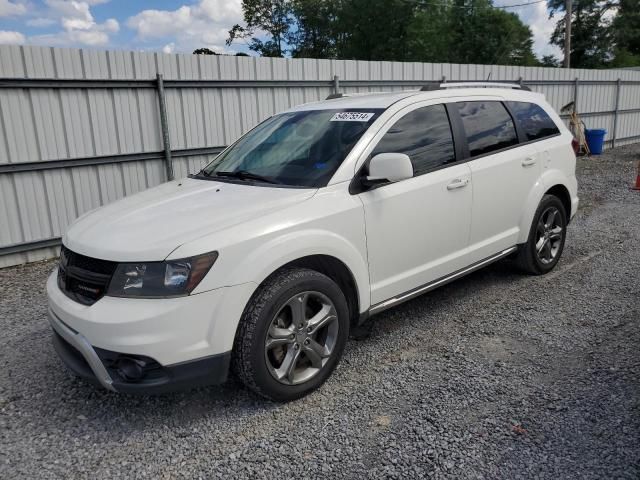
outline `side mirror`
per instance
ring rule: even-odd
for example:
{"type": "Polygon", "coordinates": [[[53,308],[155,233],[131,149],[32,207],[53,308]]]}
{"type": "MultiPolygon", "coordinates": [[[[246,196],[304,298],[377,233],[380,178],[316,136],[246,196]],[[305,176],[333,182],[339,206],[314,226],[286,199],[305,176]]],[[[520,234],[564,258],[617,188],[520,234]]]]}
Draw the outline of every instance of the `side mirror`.
{"type": "Polygon", "coordinates": [[[397,182],[403,180],[408,179],[413,177],[413,167],[410,159],[408,155],[400,153],[381,153],[376,155],[370,160],[369,167],[369,174],[366,178],[367,183],[397,182]]]}

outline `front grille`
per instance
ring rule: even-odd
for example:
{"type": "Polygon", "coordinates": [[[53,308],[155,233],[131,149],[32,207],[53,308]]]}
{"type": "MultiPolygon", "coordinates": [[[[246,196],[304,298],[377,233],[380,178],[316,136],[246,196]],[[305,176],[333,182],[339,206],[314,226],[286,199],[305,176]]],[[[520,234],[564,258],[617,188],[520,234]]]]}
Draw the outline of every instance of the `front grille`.
{"type": "Polygon", "coordinates": [[[63,246],[60,255],[60,261],[58,273],[58,284],[61,290],[70,298],[80,303],[87,305],[93,304],[105,294],[112,276],[117,266],[116,262],[97,259],[75,253],[63,246]]]}

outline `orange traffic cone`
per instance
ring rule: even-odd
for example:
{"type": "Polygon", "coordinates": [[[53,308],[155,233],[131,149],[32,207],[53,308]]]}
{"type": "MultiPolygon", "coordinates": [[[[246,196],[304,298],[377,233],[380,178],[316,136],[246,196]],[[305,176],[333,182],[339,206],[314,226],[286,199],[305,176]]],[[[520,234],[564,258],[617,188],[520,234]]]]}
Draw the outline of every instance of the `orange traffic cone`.
{"type": "Polygon", "coordinates": [[[633,190],[640,190],[640,162],[638,163],[637,174],[635,184],[633,187],[630,188],[633,190]]]}

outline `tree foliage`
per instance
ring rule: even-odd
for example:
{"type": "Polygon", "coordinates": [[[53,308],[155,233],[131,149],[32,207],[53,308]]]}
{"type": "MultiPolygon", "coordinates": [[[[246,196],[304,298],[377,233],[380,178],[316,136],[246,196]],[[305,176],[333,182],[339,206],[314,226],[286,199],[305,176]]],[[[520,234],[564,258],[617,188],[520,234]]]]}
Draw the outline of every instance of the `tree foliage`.
{"type": "Polygon", "coordinates": [[[533,43],[531,30],[522,23],[517,15],[494,8],[490,0],[455,0],[447,6],[437,5],[423,7],[416,12],[409,28],[409,56],[411,60],[445,62],[491,64],[530,65],[538,64],[532,49],[533,43]]]}
{"type": "MultiPolygon", "coordinates": [[[[558,59],[548,54],[539,60],[534,56],[532,33],[516,14],[495,8],[491,0],[242,0],[244,25],[234,25],[229,34],[228,45],[235,41],[247,41],[250,49],[264,56],[285,56],[317,58],[526,65],[561,66],[558,59]]],[[[573,0],[571,66],[579,68],[640,66],[640,0],[573,0]]],[[[551,18],[558,15],[558,20],[549,42],[562,48],[564,44],[565,29],[564,10],[565,0],[547,0],[551,18]]]]}
{"type": "MultiPolygon", "coordinates": [[[[571,47],[571,66],[577,68],[603,68],[640,66],[640,0],[573,0],[572,6],[571,47]]],[[[552,17],[559,12],[563,16],[556,22],[556,27],[549,42],[563,48],[565,36],[564,0],[549,0],[548,5],[552,17]]]]}
{"type": "Polygon", "coordinates": [[[291,54],[295,57],[318,58],[336,58],[338,54],[338,45],[341,38],[339,34],[341,5],[341,0],[292,0],[292,14],[296,20],[295,27],[289,34],[287,38],[291,48],[291,54]]]}
{"type": "Polygon", "coordinates": [[[282,57],[287,51],[287,39],[294,21],[292,14],[292,2],[288,0],[242,0],[243,17],[246,26],[235,24],[229,32],[229,37],[226,42],[228,46],[234,41],[240,39],[249,39],[249,48],[263,56],[276,57],[282,57]],[[268,37],[265,41],[257,37],[260,32],[266,33],[268,37]]]}
{"type": "Polygon", "coordinates": [[[540,61],[541,65],[541,66],[548,67],[559,67],[561,66],[561,62],[558,58],[553,55],[543,55],[543,56],[540,61]]]}
{"type": "Polygon", "coordinates": [[[338,20],[338,41],[337,50],[338,58],[345,59],[374,60],[402,60],[407,58],[408,52],[408,26],[412,19],[414,4],[403,0],[346,0],[341,3],[338,20]]]}
{"type": "MultiPolygon", "coordinates": [[[[617,4],[609,0],[572,0],[571,29],[571,67],[578,68],[601,68],[609,66],[613,56],[614,40],[612,22],[608,19],[612,11],[616,8],[617,4]]],[[[560,12],[562,16],[556,24],[555,29],[551,36],[550,43],[562,48],[564,47],[565,33],[565,7],[564,0],[549,0],[548,6],[551,11],[550,18],[560,12]]]]}
{"type": "Polygon", "coordinates": [[[375,60],[417,61],[528,65],[539,64],[532,51],[532,33],[515,14],[494,8],[491,0],[439,0],[434,3],[428,0],[242,0],[245,26],[236,25],[231,29],[228,44],[239,39],[248,40],[251,49],[264,56],[282,56],[286,54],[297,57],[375,60]]]}
{"type": "Polygon", "coordinates": [[[201,48],[199,48],[193,51],[193,54],[196,55],[200,54],[201,55],[218,55],[217,53],[210,49],[205,47],[201,48]]]}
{"type": "Polygon", "coordinates": [[[617,67],[621,67],[640,66],[640,0],[620,0],[619,4],[618,13],[613,21],[612,27],[615,42],[614,55],[612,66],[617,67]]]}

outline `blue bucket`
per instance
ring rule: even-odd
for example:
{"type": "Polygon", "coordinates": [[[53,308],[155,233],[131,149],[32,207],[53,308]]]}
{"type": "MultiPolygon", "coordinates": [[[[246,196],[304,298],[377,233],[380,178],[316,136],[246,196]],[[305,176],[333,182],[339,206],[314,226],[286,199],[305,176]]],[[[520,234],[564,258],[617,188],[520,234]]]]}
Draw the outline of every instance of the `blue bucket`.
{"type": "Polygon", "coordinates": [[[585,129],[585,135],[588,146],[591,154],[598,155],[602,153],[604,144],[604,138],[607,133],[605,129],[585,129]]]}

